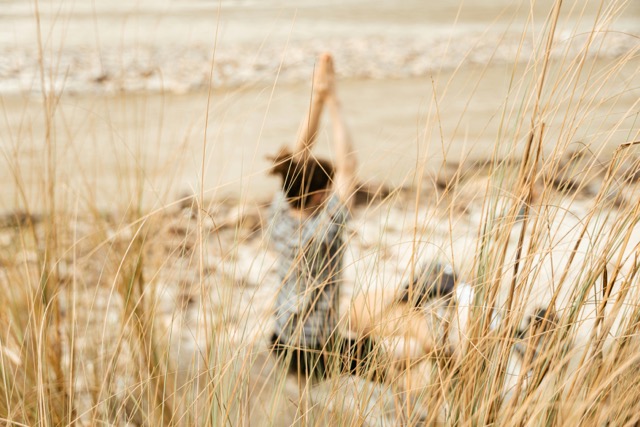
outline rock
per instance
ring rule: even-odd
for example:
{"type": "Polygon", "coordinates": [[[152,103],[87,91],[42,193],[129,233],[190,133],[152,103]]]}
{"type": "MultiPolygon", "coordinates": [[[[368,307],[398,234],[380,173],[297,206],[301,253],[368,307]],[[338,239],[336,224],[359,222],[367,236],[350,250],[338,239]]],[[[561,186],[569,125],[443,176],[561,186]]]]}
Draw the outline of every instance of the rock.
{"type": "Polygon", "coordinates": [[[124,242],[126,243],[131,241],[134,236],[134,232],[132,228],[126,226],[117,230],[111,229],[107,231],[107,238],[109,242],[120,242],[120,243],[124,242]]]}
{"type": "Polygon", "coordinates": [[[248,230],[258,230],[262,225],[262,215],[257,205],[253,204],[247,204],[245,205],[241,205],[235,208],[230,209],[227,215],[223,220],[221,225],[228,227],[235,227],[248,230]]]}
{"type": "Polygon", "coordinates": [[[12,243],[13,239],[13,232],[9,230],[4,230],[0,232],[0,247],[7,247],[12,243]]]}
{"type": "Polygon", "coordinates": [[[14,259],[14,263],[19,265],[20,264],[36,264],[40,261],[36,252],[31,250],[24,250],[17,253],[14,259]]]}

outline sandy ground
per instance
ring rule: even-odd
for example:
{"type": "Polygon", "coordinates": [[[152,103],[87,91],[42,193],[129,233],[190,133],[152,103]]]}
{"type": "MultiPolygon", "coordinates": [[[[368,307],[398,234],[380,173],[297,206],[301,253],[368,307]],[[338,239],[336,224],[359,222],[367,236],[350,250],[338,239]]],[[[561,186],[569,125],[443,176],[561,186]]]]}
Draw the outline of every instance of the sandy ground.
{"type": "MultiPolygon", "coordinates": [[[[424,171],[438,171],[445,162],[491,158],[497,145],[506,147],[499,157],[519,157],[526,139],[527,122],[540,64],[544,20],[554,2],[547,0],[530,5],[501,0],[461,3],[456,0],[391,2],[274,1],[138,1],[127,5],[104,0],[88,2],[38,2],[40,33],[34,7],[18,0],[4,0],[0,17],[0,176],[0,213],[15,209],[41,211],[44,180],[55,175],[58,207],[125,208],[132,203],[154,208],[201,189],[212,199],[256,200],[275,189],[275,181],[264,178],[267,164],[263,157],[292,142],[309,100],[314,58],[325,49],[335,56],[340,85],[339,89],[360,160],[360,179],[395,186],[414,184],[424,171]],[[40,83],[51,90],[51,129],[48,133],[40,83]],[[53,153],[53,165],[46,165],[47,150],[53,153]]],[[[543,97],[543,113],[547,131],[544,150],[551,153],[558,140],[588,145],[605,159],[614,147],[633,138],[639,90],[634,83],[639,60],[623,56],[635,48],[640,11],[633,1],[617,16],[610,19],[608,10],[598,15],[598,1],[571,3],[562,9],[547,87],[543,97]],[[582,50],[597,16],[609,31],[598,32],[589,51],[582,50]],[[586,55],[579,78],[573,79],[577,68],[564,59],[586,55]]],[[[330,137],[325,126],[318,148],[321,154],[330,156],[330,137]]]]}
{"type": "MultiPolygon", "coordinates": [[[[264,156],[273,155],[281,146],[292,143],[309,99],[310,85],[272,82],[244,88],[212,91],[207,118],[208,93],[202,91],[188,94],[64,95],[56,105],[53,141],[59,206],[66,208],[96,206],[100,209],[123,209],[133,202],[149,209],[162,206],[182,195],[200,192],[201,183],[208,198],[266,201],[277,186],[275,180],[265,176],[269,165],[264,156]]],[[[341,80],[339,89],[359,160],[359,177],[364,181],[397,187],[415,184],[424,173],[436,173],[446,163],[472,162],[493,157],[519,158],[525,143],[528,120],[520,111],[520,94],[531,89],[531,78],[516,78],[509,91],[512,69],[505,65],[487,67],[471,66],[422,78],[394,80],[341,80]],[[498,154],[493,153],[498,144],[505,148],[498,154]]],[[[616,70],[616,61],[594,61],[593,82],[583,77],[576,91],[584,97],[582,108],[571,100],[571,86],[552,95],[559,100],[544,106],[547,129],[544,151],[547,155],[554,150],[557,139],[572,140],[574,149],[586,143],[600,157],[607,160],[613,148],[633,137],[636,105],[639,93],[632,77],[638,61],[630,61],[616,70]],[[605,82],[602,73],[612,73],[605,82]],[[570,121],[571,127],[561,125],[570,121]]],[[[41,194],[47,170],[43,104],[37,96],[7,95],[1,97],[0,137],[2,144],[0,179],[7,184],[0,189],[0,212],[26,208],[20,193],[25,193],[31,211],[43,209],[41,194]]],[[[331,135],[327,118],[317,145],[318,154],[331,158],[331,135]]]]}
{"type": "MultiPolygon", "coordinates": [[[[128,3],[94,0],[90,2],[44,0],[31,4],[16,0],[3,0],[0,24],[0,93],[38,91],[42,84],[72,93],[105,93],[160,91],[167,93],[182,93],[208,87],[210,82],[217,87],[237,86],[262,81],[271,81],[277,72],[286,81],[306,81],[309,67],[320,51],[331,50],[341,66],[338,71],[341,78],[398,78],[419,77],[442,70],[449,70],[464,64],[508,63],[528,60],[539,45],[545,19],[552,8],[554,1],[541,0],[534,3],[499,0],[461,2],[457,0],[434,2],[411,0],[401,3],[385,0],[372,3],[359,0],[338,1],[282,0],[250,1],[164,0],[160,1],[138,0],[128,3]],[[47,71],[42,82],[39,73],[41,56],[47,71]],[[215,50],[215,64],[213,76],[210,69],[215,50]],[[40,20],[35,20],[36,5],[40,20]]],[[[634,47],[640,10],[635,2],[628,2],[623,13],[613,19],[609,18],[610,8],[599,13],[600,1],[590,0],[564,4],[558,28],[558,48],[552,53],[556,57],[575,56],[599,16],[598,27],[605,25],[609,32],[597,34],[598,57],[613,58],[634,47]]]]}
{"type": "MultiPolygon", "coordinates": [[[[295,377],[281,375],[268,351],[267,338],[272,330],[273,305],[279,284],[275,271],[277,256],[269,247],[268,206],[248,202],[244,204],[213,202],[207,205],[207,215],[202,225],[203,241],[199,239],[197,215],[188,200],[149,217],[140,232],[144,235],[143,306],[151,312],[156,342],[164,352],[174,382],[189,399],[210,380],[225,390],[241,386],[244,418],[258,424],[290,425],[305,407],[304,399],[311,399],[312,417],[357,417],[364,414],[371,425],[391,425],[398,416],[397,408],[412,395],[352,377],[337,378],[334,382],[316,384],[303,394],[295,377]],[[230,368],[212,379],[206,379],[206,348],[216,348],[217,363],[228,359],[230,368]],[[353,396],[371,396],[364,408],[362,400],[353,396]]],[[[395,192],[386,198],[356,207],[346,232],[348,244],[341,298],[341,313],[348,313],[353,297],[363,293],[390,293],[407,280],[413,261],[420,265],[436,258],[453,264],[466,282],[473,284],[478,231],[488,179],[487,168],[467,168],[456,183],[444,175],[440,181],[424,180],[422,190],[408,189],[395,192]]],[[[118,290],[127,271],[127,255],[139,225],[118,223],[115,218],[97,220],[84,217],[68,219],[73,234],[59,235],[61,247],[67,248],[57,264],[60,274],[62,323],[75,331],[74,356],[77,366],[76,393],[80,418],[88,423],[95,411],[109,411],[89,385],[116,365],[117,376],[99,393],[136,394],[140,383],[146,381],[131,358],[136,346],[131,323],[123,324],[124,303],[118,290]]],[[[608,194],[602,207],[594,206],[594,195],[602,178],[594,175],[590,185],[577,193],[554,193],[542,204],[533,203],[533,211],[549,219],[546,248],[531,259],[538,273],[526,302],[520,301],[527,315],[546,303],[554,289],[553,277],[562,269],[590,210],[599,209],[615,218],[616,212],[634,206],[637,188],[625,186],[608,194]]],[[[14,220],[7,216],[2,230],[2,286],[27,278],[38,284],[39,265],[36,251],[19,248],[14,220]]],[[[568,281],[578,280],[601,242],[589,236],[580,247],[568,281]]],[[[595,288],[581,318],[584,332],[573,344],[577,347],[588,337],[597,299],[595,288]]],[[[143,416],[127,399],[116,402],[119,416],[136,420],[143,416]]],[[[511,231],[507,259],[512,259],[522,224],[518,222],[511,231]]],[[[429,384],[428,370],[415,369],[413,382],[429,384]]],[[[567,301],[568,287],[555,304],[560,316],[571,301],[567,301]]],[[[629,252],[640,239],[640,229],[636,226],[631,231],[629,252]]],[[[497,307],[503,302],[510,275],[506,271],[497,307]]],[[[460,304],[458,319],[468,315],[469,300],[460,304]]],[[[422,313],[425,329],[434,315],[431,308],[422,313]]],[[[9,294],[16,302],[25,290],[10,289],[9,294]]],[[[464,330],[455,344],[464,349],[464,330]]],[[[587,236],[603,225],[597,220],[587,236]]],[[[45,224],[39,221],[36,227],[40,235],[45,224]]],[[[615,219],[603,223],[613,228],[615,219]]]]}
{"type": "MultiPolygon", "coordinates": [[[[496,146],[503,147],[497,158],[519,158],[526,140],[537,63],[527,63],[539,40],[525,37],[523,60],[514,66],[512,59],[529,12],[502,0],[459,8],[456,1],[430,2],[417,0],[403,3],[378,2],[376,7],[360,2],[293,5],[285,1],[257,5],[250,2],[222,2],[219,55],[209,103],[209,70],[216,5],[203,2],[138,2],[130,8],[96,0],[95,7],[65,3],[59,16],[53,4],[41,1],[48,59],[59,51],[62,65],[44,85],[69,89],[57,100],[49,148],[45,138],[47,126],[40,94],[32,10],[20,1],[5,1],[0,23],[0,89],[0,212],[4,213],[0,239],[2,283],[38,281],[37,252],[18,238],[13,211],[30,211],[44,221],[48,149],[53,148],[57,208],[67,230],[59,267],[65,294],[60,296],[64,322],[76,315],[76,357],[83,370],[76,386],[82,418],[88,420],[97,397],[90,386],[116,362],[123,375],[103,392],[119,394],[146,381],[130,362],[134,340],[122,322],[123,302],[118,293],[118,265],[137,228],[119,221],[137,209],[153,213],[143,229],[148,239],[144,274],[146,303],[156,308],[153,323],[177,383],[190,385],[203,371],[202,349],[219,341],[229,344],[219,357],[253,362],[250,372],[234,366],[250,386],[254,417],[288,425],[296,416],[300,390],[294,379],[267,376],[274,362],[265,349],[278,282],[273,273],[276,256],[268,247],[267,205],[277,185],[267,174],[265,156],[292,142],[309,99],[314,54],[327,48],[336,54],[340,91],[360,163],[358,175],[362,182],[398,190],[387,200],[357,207],[350,225],[342,308],[346,313],[354,293],[390,289],[405,281],[411,260],[443,259],[454,264],[464,278],[473,282],[475,251],[487,184],[486,170],[472,164],[492,157],[496,146]],[[208,202],[202,247],[192,206],[179,197],[202,191],[208,202]],[[460,162],[468,176],[447,195],[442,193],[460,162]],[[282,380],[286,391],[279,397],[268,393],[282,380]],[[73,301],[91,302],[75,312],[73,301]],[[115,348],[120,336],[128,337],[121,348],[115,348]],[[204,313],[216,313],[205,322],[204,313]]],[[[549,156],[559,141],[571,141],[571,148],[589,144],[592,156],[605,164],[617,145],[637,138],[637,59],[628,59],[619,67],[620,55],[638,43],[624,34],[637,32],[640,9],[633,1],[605,44],[595,49],[575,87],[561,58],[575,53],[565,41],[593,20],[598,2],[588,2],[581,18],[568,10],[559,32],[563,41],[555,52],[541,115],[547,127],[542,155],[549,156]]],[[[534,211],[550,215],[548,251],[539,253],[542,268],[526,306],[528,311],[545,304],[583,220],[593,206],[599,179],[575,196],[556,193],[534,211]]],[[[365,382],[344,378],[344,394],[315,387],[316,402],[345,402],[365,388],[379,397],[372,420],[394,420],[395,395],[365,382]]],[[[603,213],[613,213],[637,203],[636,187],[624,187],[606,195],[603,213]]],[[[551,1],[538,1],[531,32],[536,35],[551,1]]],[[[324,126],[317,151],[331,158],[329,127],[324,126]]],[[[510,234],[509,257],[513,252],[521,224],[516,224],[510,234]]],[[[124,400],[120,409],[130,416],[141,416],[124,400]]],[[[637,226],[631,228],[631,247],[640,240],[637,226]]],[[[588,238],[578,253],[594,253],[588,238]]],[[[585,339],[593,312],[585,313],[585,339]]],[[[572,171],[583,180],[586,176],[577,168],[572,171]]],[[[569,304],[562,294],[558,307],[569,304]]]]}

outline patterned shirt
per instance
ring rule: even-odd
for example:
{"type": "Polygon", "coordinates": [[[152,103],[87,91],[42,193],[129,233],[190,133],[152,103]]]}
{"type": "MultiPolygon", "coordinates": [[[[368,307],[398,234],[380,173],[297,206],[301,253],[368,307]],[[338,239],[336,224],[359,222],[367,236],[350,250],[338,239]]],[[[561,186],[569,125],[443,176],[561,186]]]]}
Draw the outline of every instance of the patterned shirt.
{"type": "Polygon", "coordinates": [[[348,218],[348,210],[334,193],[319,212],[307,218],[299,218],[291,215],[289,205],[283,192],[277,192],[271,207],[272,220],[271,243],[279,254],[278,275],[282,281],[277,297],[276,320],[276,333],[282,342],[302,348],[315,348],[323,346],[336,327],[338,318],[339,289],[344,249],[342,231],[348,218]]]}

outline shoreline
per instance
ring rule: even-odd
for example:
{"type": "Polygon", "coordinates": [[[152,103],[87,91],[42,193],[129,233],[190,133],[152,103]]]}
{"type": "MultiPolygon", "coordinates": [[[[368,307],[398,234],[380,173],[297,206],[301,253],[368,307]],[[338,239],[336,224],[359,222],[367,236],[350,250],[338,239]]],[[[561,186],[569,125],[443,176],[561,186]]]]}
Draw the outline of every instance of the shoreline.
{"type": "MultiPolygon", "coordinates": [[[[39,21],[35,19],[34,10],[19,0],[5,0],[3,7],[8,13],[0,17],[0,94],[37,93],[41,91],[39,44],[42,48],[45,88],[49,91],[91,95],[155,92],[181,94],[216,88],[234,88],[276,81],[287,84],[309,81],[317,54],[328,50],[335,56],[339,79],[398,79],[422,77],[466,67],[527,63],[544,55],[544,23],[553,5],[552,0],[542,0],[528,7],[504,0],[493,0],[480,4],[459,4],[458,0],[443,0],[438,3],[410,0],[400,3],[382,0],[373,4],[354,0],[344,2],[300,0],[231,1],[211,2],[200,0],[139,0],[133,5],[122,5],[104,0],[95,0],[89,5],[41,0],[39,21]],[[215,65],[211,79],[211,64],[215,51],[215,65]],[[36,24],[44,36],[39,41],[36,24]]],[[[574,58],[586,54],[585,59],[615,60],[636,49],[640,7],[632,2],[614,16],[602,12],[597,2],[588,0],[577,10],[571,7],[562,9],[551,56],[556,59],[574,58]],[[591,36],[590,49],[584,46],[591,36]]]]}
{"type": "MultiPolygon", "coordinates": [[[[300,84],[308,81],[313,72],[313,58],[323,51],[331,51],[336,59],[339,80],[393,80],[423,78],[441,74],[449,74],[460,68],[524,66],[535,56],[534,42],[518,33],[490,35],[478,31],[469,33],[463,32],[454,38],[446,35],[426,40],[411,38],[379,36],[303,42],[273,43],[258,47],[253,44],[224,46],[216,49],[212,74],[213,47],[200,45],[159,47],[142,45],[129,48],[69,48],[44,59],[45,76],[44,81],[46,91],[57,94],[64,93],[75,96],[110,96],[128,94],[184,94],[197,93],[208,88],[230,90],[277,82],[281,84],[300,84]]],[[[41,95],[42,89],[38,55],[31,47],[27,49],[5,48],[0,50],[0,95],[41,95]]],[[[615,33],[593,40],[600,47],[589,54],[588,59],[614,62],[621,59],[636,47],[636,39],[624,34],[615,33]]],[[[552,54],[552,59],[556,61],[580,55],[585,36],[571,37],[571,46],[560,42],[552,54]]]]}

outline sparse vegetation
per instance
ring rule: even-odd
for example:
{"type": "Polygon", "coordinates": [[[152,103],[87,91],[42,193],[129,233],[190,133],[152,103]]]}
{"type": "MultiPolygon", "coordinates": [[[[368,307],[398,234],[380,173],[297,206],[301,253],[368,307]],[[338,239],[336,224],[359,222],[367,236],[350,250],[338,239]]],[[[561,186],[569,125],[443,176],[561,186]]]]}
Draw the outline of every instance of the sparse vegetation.
{"type": "MultiPolygon", "coordinates": [[[[626,91],[637,90],[640,44],[606,64],[595,66],[602,35],[626,2],[605,3],[589,34],[572,32],[570,42],[558,40],[556,25],[568,4],[556,0],[530,58],[514,57],[512,76],[504,101],[494,150],[484,162],[445,163],[437,174],[426,171],[424,153],[417,149],[416,164],[404,188],[387,189],[368,183],[362,186],[349,229],[341,328],[376,337],[381,357],[368,365],[389,373],[384,383],[338,373],[323,382],[304,381],[281,370],[267,346],[277,286],[269,240],[268,206],[244,200],[232,203],[210,198],[202,177],[198,194],[153,209],[142,203],[144,185],[148,185],[143,166],[121,187],[134,190],[132,200],[116,201],[113,211],[105,211],[86,193],[72,207],[60,201],[62,185],[56,167],[57,104],[62,94],[41,84],[44,125],[42,186],[37,186],[43,209],[36,211],[15,151],[2,150],[18,195],[15,210],[0,219],[0,424],[5,425],[322,425],[640,425],[640,202],[640,154],[639,101],[622,112],[615,101],[622,93],[607,93],[608,81],[619,80],[626,91]],[[432,301],[417,310],[402,302],[388,304],[402,283],[427,259],[447,260],[474,293],[432,301]],[[590,128],[598,103],[610,105],[616,126],[590,128]],[[350,313],[354,308],[370,314],[374,326],[362,331],[350,313]],[[623,132],[627,143],[607,151],[609,140],[623,132]]],[[[445,144],[438,102],[448,93],[435,93],[423,136],[445,144]]],[[[41,77],[57,72],[40,62],[41,77]]],[[[206,167],[203,145],[202,175],[206,167]]]]}

